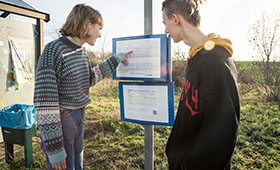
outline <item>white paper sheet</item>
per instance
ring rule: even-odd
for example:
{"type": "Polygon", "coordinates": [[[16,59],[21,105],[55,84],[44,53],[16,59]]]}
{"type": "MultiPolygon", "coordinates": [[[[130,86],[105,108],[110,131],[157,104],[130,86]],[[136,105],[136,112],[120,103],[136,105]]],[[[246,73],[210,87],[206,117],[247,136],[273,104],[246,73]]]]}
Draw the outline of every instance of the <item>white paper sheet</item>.
{"type": "Polygon", "coordinates": [[[144,121],[151,121],[163,123],[167,123],[168,121],[168,88],[165,86],[145,86],[129,85],[125,85],[123,86],[124,106],[124,117],[127,119],[139,120],[144,121]]]}
{"type": "Polygon", "coordinates": [[[116,73],[117,77],[133,77],[154,78],[160,78],[161,74],[160,71],[160,38],[148,38],[144,39],[128,40],[121,41],[117,41],[116,44],[116,51],[117,53],[121,52],[134,51],[128,57],[128,64],[129,65],[125,66],[122,64],[119,65],[116,73]]]}

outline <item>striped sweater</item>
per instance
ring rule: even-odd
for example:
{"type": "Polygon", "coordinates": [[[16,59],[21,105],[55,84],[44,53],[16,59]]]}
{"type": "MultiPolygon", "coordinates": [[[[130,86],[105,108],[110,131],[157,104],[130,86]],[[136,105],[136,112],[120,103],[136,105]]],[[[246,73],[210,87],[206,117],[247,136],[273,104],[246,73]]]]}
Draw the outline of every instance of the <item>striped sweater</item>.
{"type": "Polygon", "coordinates": [[[36,110],[37,124],[40,131],[42,141],[46,149],[47,154],[50,161],[52,163],[60,162],[66,158],[66,153],[63,144],[63,138],[61,121],[60,116],[60,109],[66,109],[73,110],[85,107],[85,106],[91,102],[89,95],[89,88],[114,71],[120,61],[118,58],[113,56],[97,66],[93,68],[91,68],[88,57],[84,48],[75,44],[74,44],[65,37],[62,37],[47,44],[42,54],[39,59],[36,70],[36,74],[34,98],[34,105],[36,110]]]}

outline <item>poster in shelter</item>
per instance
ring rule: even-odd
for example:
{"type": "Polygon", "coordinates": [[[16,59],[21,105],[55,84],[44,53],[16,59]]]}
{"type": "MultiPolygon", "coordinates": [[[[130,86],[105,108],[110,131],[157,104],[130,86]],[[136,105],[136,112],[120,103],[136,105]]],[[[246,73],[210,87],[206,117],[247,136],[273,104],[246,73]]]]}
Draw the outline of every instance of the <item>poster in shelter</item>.
{"type": "Polygon", "coordinates": [[[34,80],[34,65],[35,59],[34,54],[35,56],[34,49],[34,40],[30,39],[20,38],[11,38],[9,39],[9,43],[11,54],[11,61],[13,78],[18,85],[21,85],[34,80]]]}

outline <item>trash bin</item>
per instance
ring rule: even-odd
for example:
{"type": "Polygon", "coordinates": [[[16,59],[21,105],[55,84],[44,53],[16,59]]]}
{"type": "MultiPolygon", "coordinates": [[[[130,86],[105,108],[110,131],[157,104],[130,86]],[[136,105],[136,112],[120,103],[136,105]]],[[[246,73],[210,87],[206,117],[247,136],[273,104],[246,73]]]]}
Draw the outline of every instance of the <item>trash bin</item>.
{"type": "Polygon", "coordinates": [[[13,144],[17,144],[22,145],[24,146],[25,158],[26,167],[29,167],[33,161],[32,137],[36,135],[37,131],[36,126],[36,118],[35,109],[33,105],[17,104],[10,106],[4,108],[0,110],[0,126],[2,126],[2,132],[5,145],[5,158],[7,163],[9,163],[14,157],[13,148],[13,144]]]}

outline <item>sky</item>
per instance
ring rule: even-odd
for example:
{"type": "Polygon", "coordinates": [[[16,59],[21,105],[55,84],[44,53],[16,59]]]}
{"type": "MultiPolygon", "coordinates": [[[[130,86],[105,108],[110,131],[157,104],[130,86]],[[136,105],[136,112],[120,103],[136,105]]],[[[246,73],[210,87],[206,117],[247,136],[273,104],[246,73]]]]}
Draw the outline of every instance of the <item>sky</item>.
{"type": "MultiPolygon", "coordinates": [[[[104,21],[104,26],[101,32],[102,37],[97,40],[96,45],[91,49],[97,50],[105,46],[106,50],[111,51],[112,47],[112,38],[144,35],[144,0],[83,0],[85,1],[73,0],[22,0],[38,10],[50,14],[50,22],[45,24],[45,31],[48,32],[52,30],[61,28],[65,21],[68,14],[75,5],[79,3],[84,3],[91,6],[96,9],[102,14],[104,21]]],[[[248,46],[248,42],[247,38],[249,26],[262,11],[270,11],[280,9],[280,0],[206,0],[208,1],[200,6],[201,22],[200,28],[204,34],[213,33],[217,33],[223,37],[231,40],[233,44],[233,55],[234,59],[239,61],[252,60],[249,54],[250,50],[248,46]]],[[[162,22],[162,16],[161,7],[163,0],[152,0],[153,4],[153,34],[163,34],[165,26],[162,22]]],[[[172,49],[178,47],[182,49],[182,51],[187,53],[189,49],[183,42],[177,43],[179,44],[171,43],[172,49]]],[[[46,42],[50,41],[52,38],[45,33],[45,38],[46,42]]]]}

